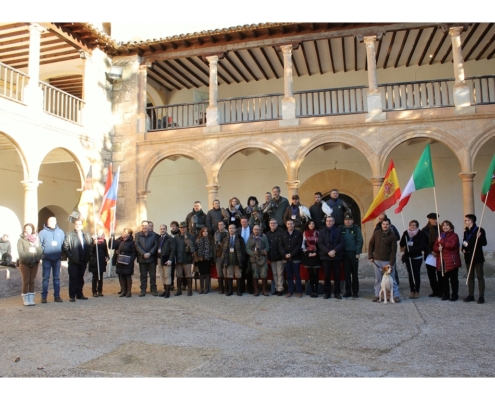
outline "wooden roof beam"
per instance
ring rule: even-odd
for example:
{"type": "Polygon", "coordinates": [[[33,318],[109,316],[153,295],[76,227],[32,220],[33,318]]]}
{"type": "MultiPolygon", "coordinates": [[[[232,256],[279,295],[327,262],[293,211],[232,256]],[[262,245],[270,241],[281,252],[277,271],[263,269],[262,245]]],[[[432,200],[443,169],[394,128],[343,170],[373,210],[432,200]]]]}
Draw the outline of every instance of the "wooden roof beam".
{"type": "Polygon", "coordinates": [[[267,81],[269,78],[263,67],[261,65],[251,49],[247,49],[248,52],[251,57],[261,72],[267,81]]]}
{"type": "MultiPolygon", "coordinates": [[[[208,68],[206,71],[201,68],[201,67],[195,60],[190,57],[187,58],[187,60],[192,64],[199,70],[204,73],[207,77],[208,80],[209,78],[209,67],[208,63],[203,60],[206,64],[208,68]]],[[[219,77],[229,85],[230,85],[230,81],[229,81],[218,71],[217,70],[218,77],[219,77]]]]}
{"type": "Polygon", "coordinates": [[[330,58],[332,70],[333,73],[335,73],[335,70],[333,56],[332,51],[331,40],[332,39],[328,38],[328,45],[330,58]]]}
{"type": "Polygon", "coordinates": [[[491,23],[485,28],[485,29],[473,46],[469,52],[464,59],[465,62],[468,61],[468,60],[471,55],[475,50],[481,42],[485,37],[488,32],[492,27],[495,24],[491,23]]]}
{"type": "Polygon", "coordinates": [[[345,56],[345,52],[344,37],[341,38],[342,50],[342,54],[343,64],[344,72],[347,72],[345,56]]]}
{"type": "Polygon", "coordinates": [[[86,46],[83,42],[73,35],[71,35],[64,31],[53,23],[40,23],[40,25],[46,28],[46,29],[54,34],[62,40],[72,46],[78,49],[81,49],[90,54],[92,54],[92,50],[86,46]]]}
{"type": "Polygon", "coordinates": [[[434,27],[430,36],[426,44],[422,54],[418,63],[418,66],[421,66],[422,62],[424,59],[432,41],[438,29],[438,27],[434,27]]]}
{"type": "Polygon", "coordinates": [[[388,48],[386,57],[384,62],[383,69],[386,69],[391,52],[395,39],[397,31],[394,31],[392,35],[391,42],[390,40],[389,48],[388,48]]]}
{"type": "Polygon", "coordinates": [[[169,91],[173,90],[169,88],[157,79],[154,77],[150,75],[149,76],[148,74],[147,79],[149,79],[160,85],[160,86],[165,88],[165,89],[169,91]]]}
{"type": "Polygon", "coordinates": [[[204,85],[209,87],[209,83],[200,77],[182,62],[181,60],[177,59],[174,61],[178,64],[185,70],[204,85]]]}
{"type": "Polygon", "coordinates": [[[291,55],[293,65],[296,72],[296,74],[299,78],[300,76],[299,69],[298,69],[294,56],[293,52],[291,55]]]}
{"type": "Polygon", "coordinates": [[[273,50],[274,50],[278,60],[279,60],[280,64],[283,70],[284,67],[284,64],[280,54],[276,47],[274,46],[272,46],[273,50]]]}
{"type": "Polygon", "coordinates": [[[266,52],[264,48],[262,47],[260,47],[260,50],[263,55],[265,59],[265,60],[269,66],[274,75],[276,79],[279,79],[279,77],[273,65],[268,57],[266,52]]]}
{"type": "Polygon", "coordinates": [[[185,74],[172,64],[171,60],[167,60],[163,62],[163,63],[170,68],[177,74],[196,88],[197,88],[201,87],[191,79],[185,74]]]}
{"type": "MultiPolygon", "coordinates": [[[[155,68],[153,67],[159,66],[155,63],[154,62],[150,68],[149,68],[148,72],[151,72],[155,74],[166,83],[178,90],[182,89],[177,85],[169,80],[169,79],[165,77],[157,71],[153,69],[155,68]]],[[[149,77],[149,74],[148,75],[149,77]]]]}
{"type": "Polygon", "coordinates": [[[485,52],[495,40],[495,34],[493,34],[491,38],[478,55],[475,59],[477,62],[480,59],[485,52]]]}
{"type": "MultiPolygon", "coordinates": [[[[168,75],[177,82],[184,87],[188,89],[192,89],[191,88],[174,75],[168,71],[158,62],[157,62],[153,65],[164,73],[168,75]]],[[[178,90],[182,89],[179,87],[173,86],[177,88],[177,90],[178,90]]],[[[173,82],[169,81],[167,83],[171,84],[173,82]]]]}
{"type": "Polygon", "coordinates": [[[317,58],[318,67],[319,69],[320,75],[322,75],[322,71],[321,62],[320,56],[317,43],[316,41],[313,41],[313,43],[315,50],[317,58]]]}
{"type": "Polygon", "coordinates": [[[301,43],[301,47],[304,61],[308,72],[308,75],[311,76],[311,72],[308,61],[306,54],[305,47],[304,48],[304,43],[305,42],[301,43]]]}
{"type": "Polygon", "coordinates": [[[358,37],[354,36],[354,41],[353,39],[354,45],[354,58],[355,70],[356,72],[358,71],[357,50],[357,38],[358,37]]]}
{"type": "Polygon", "coordinates": [[[234,50],[233,52],[237,57],[241,63],[244,67],[254,79],[256,81],[258,81],[259,80],[246,63],[242,57],[238,52],[234,50]]]}
{"type": "Polygon", "coordinates": [[[240,70],[231,59],[231,58],[227,52],[225,55],[225,58],[236,71],[246,82],[250,82],[248,80],[240,70]]]}
{"type": "Polygon", "coordinates": [[[408,37],[410,32],[409,28],[408,30],[405,31],[405,34],[397,57],[396,61],[394,65],[394,68],[397,68],[399,62],[402,55],[403,50],[408,37]]]}
{"type": "MultiPolygon", "coordinates": [[[[218,65],[237,83],[240,83],[240,80],[236,79],[238,78],[230,72],[230,70],[223,65],[221,63],[219,59],[218,65]]],[[[208,68],[209,70],[209,63],[202,57],[200,57],[200,59],[208,68]]],[[[218,71],[218,76],[222,77],[222,76],[218,71]]],[[[226,80],[223,78],[222,78],[222,79],[226,80]]]]}
{"type": "Polygon", "coordinates": [[[444,34],[441,39],[438,46],[437,47],[434,52],[429,62],[429,65],[432,65],[437,55],[445,40],[448,34],[448,32],[444,32],[444,34]]]}

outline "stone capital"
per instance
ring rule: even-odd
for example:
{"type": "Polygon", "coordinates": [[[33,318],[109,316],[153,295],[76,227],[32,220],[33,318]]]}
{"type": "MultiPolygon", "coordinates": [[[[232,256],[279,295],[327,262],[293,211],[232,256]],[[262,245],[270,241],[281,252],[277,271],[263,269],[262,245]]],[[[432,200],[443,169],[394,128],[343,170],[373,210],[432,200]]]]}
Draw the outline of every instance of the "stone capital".
{"type": "Polygon", "coordinates": [[[37,190],[38,186],[42,183],[42,181],[32,180],[28,180],[24,181],[20,181],[23,185],[25,190],[28,191],[33,191],[37,190]]]}
{"type": "Polygon", "coordinates": [[[371,177],[370,180],[373,186],[380,186],[382,185],[384,181],[384,177],[371,177]]]}
{"type": "Polygon", "coordinates": [[[300,182],[300,180],[288,180],[284,182],[287,184],[289,190],[292,189],[298,189],[300,182]]]}
{"type": "Polygon", "coordinates": [[[218,55],[210,55],[212,56],[207,56],[205,57],[209,64],[218,64],[219,59],[218,55]]]}
{"type": "Polygon", "coordinates": [[[477,172],[462,172],[458,174],[462,181],[465,182],[473,182],[477,172]]]}
{"type": "Polygon", "coordinates": [[[221,186],[217,184],[209,184],[205,185],[209,193],[210,192],[218,192],[218,190],[221,186]]]}
{"type": "Polygon", "coordinates": [[[137,191],[138,197],[138,199],[145,199],[147,198],[147,194],[152,193],[148,190],[139,190],[137,191]]]}
{"type": "Polygon", "coordinates": [[[40,34],[46,31],[46,28],[45,28],[39,24],[35,23],[31,23],[28,28],[29,32],[32,34],[37,34],[42,35],[40,34]]]}

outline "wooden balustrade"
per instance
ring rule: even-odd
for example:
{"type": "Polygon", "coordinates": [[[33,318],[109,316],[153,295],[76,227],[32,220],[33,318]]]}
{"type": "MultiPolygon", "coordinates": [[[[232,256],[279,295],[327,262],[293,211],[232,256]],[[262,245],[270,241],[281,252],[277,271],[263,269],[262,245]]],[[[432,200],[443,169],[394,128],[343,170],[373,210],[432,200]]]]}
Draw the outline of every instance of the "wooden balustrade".
{"type": "Polygon", "coordinates": [[[9,66],[0,62],[0,96],[7,98],[14,101],[22,103],[24,98],[24,89],[27,84],[29,80],[28,75],[9,66]]]}
{"type": "Polygon", "coordinates": [[[74,123],[81,124],[82,109],[84,104],[84,101],[74,96],[59,89],[44,82],[39,82],[40,86],[43,92],[43,107],[44,111],[50,114],[74,123]]]}

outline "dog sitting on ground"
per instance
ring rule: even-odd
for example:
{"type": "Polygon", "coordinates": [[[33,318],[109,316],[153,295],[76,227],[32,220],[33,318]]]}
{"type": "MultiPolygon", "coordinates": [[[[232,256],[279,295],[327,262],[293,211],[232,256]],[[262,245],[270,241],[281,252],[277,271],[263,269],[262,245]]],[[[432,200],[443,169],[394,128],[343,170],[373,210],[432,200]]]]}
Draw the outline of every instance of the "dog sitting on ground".
{"type": "Polygon", "coordinates": [[[391,302],[391,303],[395,303],[393,295],[393,279],[391,275],[392,271],[392,267],[389,265],[385,265],[387,266],[382,267],[382,271],[383,275],[381,283],[381,289],[379,293],[379,301],[381,301],[382,294],[383,292],[384,300],[384,304],[388,303],[387,302],[387,297],[390,296],[389,298],[391,302]]]}

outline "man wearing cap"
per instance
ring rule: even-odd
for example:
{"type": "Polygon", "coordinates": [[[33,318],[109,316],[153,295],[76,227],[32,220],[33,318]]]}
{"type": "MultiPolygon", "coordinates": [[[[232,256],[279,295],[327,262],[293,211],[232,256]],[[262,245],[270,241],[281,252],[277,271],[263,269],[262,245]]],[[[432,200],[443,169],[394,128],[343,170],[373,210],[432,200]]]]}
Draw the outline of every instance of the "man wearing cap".
{"type": "Polygon", "coordinates": [[[441,272],[436,269],[436,259],[439,255],[433,251],[433,246],[438,237],[437,217],[437,213],[429,213],[427,216],[428,222],[426,226],[422,228],[423,235],[425,234],[427,242],[427,249],[424,253],[424,256],[427,273],[432,291],[429,297],[436,297],[443,298],[442,279],[441,272]]]}
{"type": "Polygon", "coordinates": [[[138,256],[138,260],[140,271],[140,287],[141,291],[138,297],[143,297],[146,295],[147,279],[148,273],[150,277],[150,289],[153,296],[158,296],[156,281],[156,265],[157,267],[156,257],[158,246],[157,235],[153,232],[149,230],[149,222],[145,220],[141,222],[141,232],[137,232],[135,238],[135,245],[138,256]]]}
{"type": "Polygon", "coordinates": [[[468,281],[468,296],[464,297],[464,302],[474,301],[474,275],[475,271],[478,282],[479,296],[477,302],[478,304],[482,304],[486,301],[484,299],[485,283],[483,271],[484,257],[482,247],[487,245],[486,234],[484,229],[476,225],[476,216],[473,214],[467,214],[465,217],[465,228],[462,245],[462,251],[464,254],[466,266],[469,272],[468,281]],[[469,271],[470,266],[471,266],[471,270],[469,271]]]}
{"type": "Polygon", "coordinates": [[[249,225],[252,229],[255,225],[258,225],[262,231],[262,233],[265,229],[265,225],[263,215],[258,206],[254,206],[250,215],[249,221],[249,225]]]}
{"type": "Polygon", "coordinates": [[[187,233],[188,224],[184,221],[179,224],[180,233],[174,236],[176,248],[176,264],[177,286],[177,290],[174,296],[180,296],[182,293],[182,284],[183,276],[185,276],[187,280],[187,285],[188,291],[187,296],[192,296],[192,277],[193,255],[196,250],[195,239],[188,231],[187,233]]]}
{"type": "Polygon", "coordinates": [[[283,217],[284,223],[291,219],[294,223],[294,229],[301,231],[304,223],[305,223],[306,219],[301,217],[299,207],[300,205],[299,196],[296,194],[292,196],[292,202],[290,206],[286,210],[283,217]]]}
{"type": "Polygon", "coordinates": [[[347,298],[351,296],[351,289],[352,291],[352,297],[357,299],[359,289],[358,270],[359,258],[362,250],[363,242],[363,237],[359,226],[354,224],[353,218],[350,213],[346,213],[344,217],[344,225],[339,227],[344,243],[344,259],[345,285],[345,293],[343,297],[347,298]]]}

